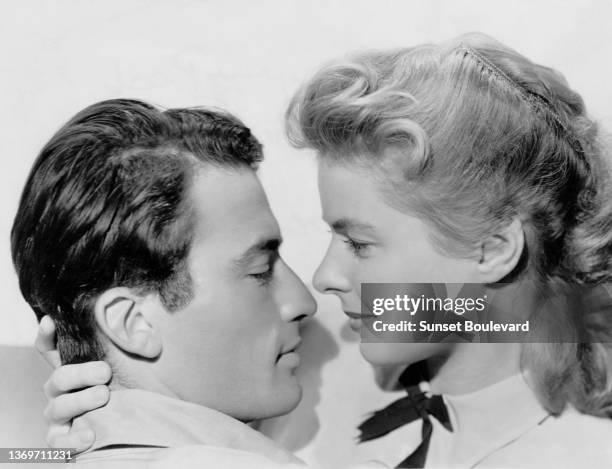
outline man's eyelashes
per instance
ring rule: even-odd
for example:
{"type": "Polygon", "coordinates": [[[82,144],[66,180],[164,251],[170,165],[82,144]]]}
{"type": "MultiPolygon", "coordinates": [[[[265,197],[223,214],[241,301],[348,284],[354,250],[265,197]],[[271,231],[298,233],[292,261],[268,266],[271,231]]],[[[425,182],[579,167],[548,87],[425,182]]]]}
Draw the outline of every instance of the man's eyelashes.
{"type": "Polygon", "coordinates": [[[256,279],[260,284],[265,285],[269,284],[273,277],[274,272],[274,268],[273,265],[269,265],[267,270],[266,271],[253,274],[250,274],[250,276],[256,279]]]}
{"type": "Polygon", "coordinates": [[[261,271],[249,274],[249,276],[256,279],[260,284],[265,285],[269,284],[273,277],[276,263],[280,257],[278,252],[270,253],[269,257],[265,266],[261,265],[260,270],[266,267],[266,270],[261,271]]]}

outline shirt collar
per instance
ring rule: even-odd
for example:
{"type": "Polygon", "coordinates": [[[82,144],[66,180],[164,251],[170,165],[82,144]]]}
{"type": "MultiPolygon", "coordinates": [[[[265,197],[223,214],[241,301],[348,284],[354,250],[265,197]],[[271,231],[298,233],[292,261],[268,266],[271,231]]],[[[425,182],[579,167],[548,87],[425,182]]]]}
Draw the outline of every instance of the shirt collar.
{"type": "Polygon", "coordinates": [[[452,434],[440,425],[437,430],[441,445],[438,449],[443,453],[443,460],[470,463],[475,463],[505,445],[516,439],[546,419],[549,415],[538,400],[534,392],[528,385],[522,374],[517,374],[492,385],[473,392],[459,395],[443,395],[444,400],[447,405],[451,422],[454,430],[452,434]]]}
{"type": "Polygon", "coordinates": [[[217,446],[257,453],[279,463],[300,463],[296,457],[251,427],[233,418],[215,410],[192,403],[142,390],[131,389],[111,391],[108,405],[87,413],[75,420],[74,424],[78,425],[80,421],[88,424],[96,432],[96,440],[90,451],[113,445],[134,445],[168,447],[191,445],[206,445],[217,446]]]}
{"type": "Polygon", "coordinates": [[[538,400],[534,392],[528,385],[522,374],[516,374],[499,382],[473,392],[459,395],[444,395],[444,399],[450,410],[450,415],[453,426],[459,433],[474,433],[487,434],[491,432],[498,433],[504,433],[536,424],[549,414],[538,400]]]}

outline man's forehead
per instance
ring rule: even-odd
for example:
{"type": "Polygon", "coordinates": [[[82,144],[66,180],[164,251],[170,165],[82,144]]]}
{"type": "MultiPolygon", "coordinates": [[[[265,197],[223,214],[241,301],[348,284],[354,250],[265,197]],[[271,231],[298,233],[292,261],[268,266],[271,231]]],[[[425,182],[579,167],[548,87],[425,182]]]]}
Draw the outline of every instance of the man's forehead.
{"type": "Polygon", "coordinates": [[[191,202],[195,219],[195,226],[196,236],[204,236],[227,237],[249,245],[263,240],[280,238],[280,231],[278,223],[269,206],[266,195],[255,173],[249,169],[239,170],[231,169],[227,170],[215,168],[204,170],[195,175],[191,192],[191,202]]]}

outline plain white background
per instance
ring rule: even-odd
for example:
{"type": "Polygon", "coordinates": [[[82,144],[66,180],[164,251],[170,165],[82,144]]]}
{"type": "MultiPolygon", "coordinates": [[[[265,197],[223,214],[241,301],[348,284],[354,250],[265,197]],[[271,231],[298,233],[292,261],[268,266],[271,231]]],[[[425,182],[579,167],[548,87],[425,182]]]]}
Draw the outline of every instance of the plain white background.
{"type": "MultiPolygon", "coordinates": [[[[101,1],[13,0],[0,4],[0,291],[2,298],[0,317],[0,345],[31,345],[37,328],[34,316],[20,295],[10,258],[9,233],[23,183],[38,150],[61,124],[80,109],[99,100],[117,97],[141,98],[168,107],[207,105],[224,107],[241,117],[265,145],[266,160],[260,174],[286,239],[282,254],[308,285],[329,237],[320,217],[316,188],[314,160],[309,152],[291,149],[283,133],[283,114],[288,101],[300,82],[327,60],[355,49],[407,46],[430,41],[440,41],[464,32],[481,31],[496,37],[532,59],[560,70],[583,96],[592,115],[612,129],[612,1],[600,0],[453,1],[449,0],[405,1],[251,1],[245,0],[193,1],[109,0],[101,1]]],[[[282,426],[269,432],[310,460],[328,459],[331,453],[341,461],[346,451],[334,441],[326,424],[320,425],[310,410],[316,406],[317,414],[336,415],[334,433],[342,431],[342,412],[355,414],[374,408],[376,389],[356,350],[355,338],[346,332],[343,319],[334,300],[317,296],[320,303],[318,339],[325,367],[304,379],[321,391],[307,394],[300,419],[311,422],[312,436],[305,442],[282,426]],[[337,406],[337,402],[354,395],[357,388],[364,404],[337,406]],[[362,388],[354,381],[346,385],[347,372],[354,376],[357,369],[364,371],[362,388]]]]}
{"type": "Polygon", "coordinates": [[[308,282],[326,243],[326,229],[320,222],[313,161],[308,153],[290,148],[283,133],[283,112],[295,88],[322,63],[354,49],[392,47],[442,40],[467,31],[487,32],[533,59],[561,70],[574,88],[581,92],[593,116],[612,123],[612,2],[607,0],[489,1],[299,1],[157,1],[131,0],[125,1],[31,0],[27,2],[3,2],[0,8],[0,104],[1,159],[0,184],[0,285],[4,307],[0,317],[0,344],[31,344],[35,333],[35,320],[19,293],[9,253],[9,232],[24,181],[38,150],[61,124],[80,109],[96,101],[114,97],[135,97],[170,107],[206,104],[224,107],[240,116],[265,145],[266,160],[261,176],[287,240],[282,254],[308,282]]]}

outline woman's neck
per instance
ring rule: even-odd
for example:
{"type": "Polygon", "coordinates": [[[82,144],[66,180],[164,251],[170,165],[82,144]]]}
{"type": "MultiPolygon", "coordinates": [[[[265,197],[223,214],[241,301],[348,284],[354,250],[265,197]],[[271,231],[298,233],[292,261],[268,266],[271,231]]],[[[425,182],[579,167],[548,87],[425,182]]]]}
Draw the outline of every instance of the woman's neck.
{"type": "Polygon", "coordinates": [[[443,360],[429,360],[428,365],[430,369],[430,389],[435,394],[463,394],[479,390],[503,380],[520,372],[520,350],[521,344],[515,343],[468,343],[458,344],[454,351],[443,360]]]}
{"type": "MultiPolygon", "coordinates": [[[[494,384],[520,372],[521,343],[461,343],[456,346],[450,354],[441,359],[428,360],[431,391],[438,394],[462,394],[472,392],[494,384]]],[[[507,284],[497,284],[487,290],[487,295],[495,305],[495,310],[502,314],[505,319],[514,318],[517,322],[528,319],[535,306],[539,295],[536,282],[530,278],[526,277],[520,280],[507,284]]]]}

